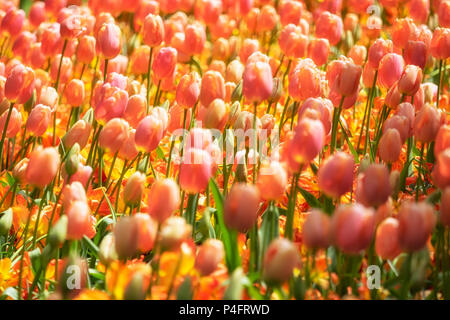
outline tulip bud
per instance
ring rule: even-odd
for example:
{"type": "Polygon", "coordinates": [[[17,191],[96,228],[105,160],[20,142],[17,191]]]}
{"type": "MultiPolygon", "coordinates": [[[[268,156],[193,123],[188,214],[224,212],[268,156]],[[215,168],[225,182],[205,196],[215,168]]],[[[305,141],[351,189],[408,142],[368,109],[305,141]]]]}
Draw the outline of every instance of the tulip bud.
{"type": "Polygon", "coordinates": [[[368,64],[373,68],[376,70],[379,66],[381,60],[386,54],[394,52],[393,51],[393,45],[391,40],[385,40],[381,38],[376,40],[375,41],[371,46],[370,46],[368,54],[368,64]]]}
{"type": "Polygon", "coordinates": [[[94,37],[88,35],[84,35],[79,38],[79,40],[77,48],[76,56],[79,62],[86,64],[90,64],[94,57],[95,57],[96,51],[95,52],[96,45],[96,41],[94,37]]]}
{"type": "Polygon", "coordinates": [[[432,206],[424,202],[417,203],[413,202],[403,202],[400,207],[398,215],[399,225],[399,239],[400,247],[406,251],[410,252],[417,251],[423,248],[432,232],[436,223],[436,219],[433,208],[432,206]]]}
{"type": "Polygon", "coordinates": [[[225,85],[224,80],[221,74],[216,71],[211,70],[204,73],[202,78],[200,92],[200,101],[203,106],[208,106],[214,99],[219,98],[223,100],[225,97],[225,85]]]}
{"type": "Polygon", "coordinates": [[[377,229],[375,243],[375,249],[377,254],[383,259],[388,259],[392,260],[396,258],[401,252],[399,245],[399,222],[396,218],[388,217],[381,222],[377,229]]]}
{"type": "Polygon", "coordinates": [[[323,38],[318,38],[320,39],[311,39],[311,40],[308,47],[308,57],[312,59],[317,66],[321,66],[325,64],[327,62],[330,50],[330,45],[328,40],[323,38]]]}
{"type": "Polygon", "coordinates": [[[352,254],[357,254],[368,247],[370,245],[374,231],[375,226],[374,215],[374,211],[359,204],[355,204],[353,205],[340,205],[333,214],[331,224],[331,231],[333,240],[336,246],[345,253],[352,254]]]}
{"type": "Polygon", "coordinates": [[[337,152],[326,160],[324,164],[319,169],[318,174],[318,187],[326,194],[334,198],[338,198],[351,190],[353,183],[353,179],[354,161],[352,156],[343,152],[337,152]]]}
{"type": "Polygon", "coordinates": [[[102,264],[106,265],[104,266],[109,266],[109,264],[118,258],[118,256],[115,247],[115,239],[113,234],[109,232],[103,239],[100,244],[99,249],[99,258],[102,264]]]}
{"type": "Polygon", "coordinates": [[[4,211],[0,217],[0,236],[7,236],[12,226],[13,222],[13,213],[12,208],[10,208],[5,211],[4,211]]]}
{"type": "Polygon", "coordinates": [[[201,246],[198,251],[195,263],[195,268],[199,271],[202,276],[208,276],[217,269],[219,263],[221,263],[225,256],[223,244],[220,240],[212,239],[207,239],[201,246]]]}
{"type": "Polygon", "coordinates": [[[82,150],[86,145],[88,141],[90,134],[91,126],[88,122],[83,119],[80,119],[74,124],[64,136],[62,140],[65,148],[69,148],[73,147],[73,145],[77,143],[82,150]]]}
{"type": "Polygon", "coordinates": [[[65,97],[68,104],[72,106],[81,106],[83,103],[85,96],[85,91],[84,82],[78,79],[72,79],[67,85],[64,92],[65,97]]]}
{"type": "Polygon", "coordinates": [[[192,232],[192,227],[188,224],[184,218],[177,216],[172,216],[165,220],[161,228],[160,235],[160,242],[161,246],[165,249],[172,250],[178,249],[182,242],[189,238],[192,232]]]}
{"type": "Polygon", "coordinates": [[[124,202],[129,205],[136,205],[140,202],[145,185],[146,177],[143,173],[137,171],[131,175],[126,184],[124,190],[124,202]]]}
{"type": "Polygon", "coordinates": [[[224,210],[224,220],[227,227],[238,231],[244,233],[251,229],[256,222],[259,207],[260,197],[259,190],[254,185],[250,185],[243,183],[235,183],[226,198],[224,210]]]}
{"type": "Polygon", "coordinates": [[[290,145],[292,154],[296,162],[301,163],[308,163],[314,159],[319,153],[322,149],[324,142],[325,136],[324,127],[321,121],[312,119],[304,118],[298,124],[295,129],[295,134],[293,139],[293,143],[290,145]]]}
{"type": "Polygon", "coordinates": [[[65,163],[65,170],[69,177],[73,175],[78,169],[78,168],[80,161],[79,159],[80,155],[80,148],[78,144],[79,143],[75,143],[70,150],[67,156],[65,163]]]}
{"type": "Polygon", "coordinates": [[[335,46],[341,39],[343,31],[343,24],[342,19],[338,16],[327,11],[321,13],[316,22],[316,28],[315,33],[317,38],[327,38],[331,45],[335,46]]]}
{"type": "Polygon", "coordinates": [[[289,280],[292,274],[294,269],[301,266],[301,259],[300,261],[298,250],[292,242],[284,238],[279,238],[272,241],[265,254],[263,268],[263,278],[269,283],[283,283],[289,280]]]}
{"type": "Polygon", "coordinates": [[[228,119],[228,111],[226,106],[223,100],[219,99],[214,99],[205,111],[203,120],[206,128],[211,129],[217,129],[221,131],[223,130],[228,119]]]}
{"type": "Polygon", "coordinates": [[[67,232],[68,228],[68,219],[67,215],[62,215],[59,219],[55,224],[50,231],[48,235],[48,240],[49,244],[56,248],[60,246],[66,239],[67,232]]]}
{"type": "Polygon", "coordinates": [[[435,158],[436,157],[443,151],[448,148],[450,148],[450,125],[442,125],[439,129],[437,134],[436,137],[434,151],[435,158]]]}
{"type": "Polygon", "coordinates": [[[27,158],[23,158],[16,164],[13,170],[12,174],[14,178],[18,183],[22,183],[26,182],[26,172],[29,161],[29,159],[27,158]]]}
{"type": "Polygon", "coordinates": [[[313,210],[307,217],[304,223],[302,231],[302,237],[304,242],[307,247],[312,249],[323,248],[327,248],[330,244],[330,220],[329,216],[322,212],[318,210],[313,210]]]}

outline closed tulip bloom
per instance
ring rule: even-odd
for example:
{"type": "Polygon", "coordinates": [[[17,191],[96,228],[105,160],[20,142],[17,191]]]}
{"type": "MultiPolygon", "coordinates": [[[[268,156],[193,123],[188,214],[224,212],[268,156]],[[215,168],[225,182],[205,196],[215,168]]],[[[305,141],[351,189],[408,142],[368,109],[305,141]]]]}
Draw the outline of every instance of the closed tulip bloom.
{"type": "MultiPolygon", "coordinates": [[[[398,105],[396,111],[395,110],[395,115],[403,116],[408,119],[409,129],[409,136],[412,135],[413,126],[415,117],[415,110],[414,106],[411,103],[405,102],[398,105]]],[[[398,131],[401,133],[401,130],[398,131]]]]}
{"type": "Polygon", "coordinates": [[[409,252],[417,251],[423,248],[432,232],[436,223],[436,217],[432,206],[425,202],[416,203],[414,202],[404,202],[400,207],[398,214],[399,226],[399,242],[402,249],[409,252]]]}
{"type": "Polygon", "coordinates": [[[296,162],[306,164],[313,160],[319,153],[321,151],[324,144],[325,134],[323,125],[321,121],[307,118],[303,118],[298,124],[295,129],[295,133],[291,147],[291,152],[296,162]]]}
{"type": "Polygon", "coordinates": [[[330,45],[328,40],[324,38],[320,38],[316,39],[312,39],[309,43],[308,50],[308,57],[312,59],[317,66],[321,66],[323,65],[327,62],[330,50],[330,45]]]}
{"type": "Polygon", "coordinates": [[[297,58],[301,58],[305,56],[308,43],[308,39],[302,32],[301,28],[293,24],[289,24],[283,28],[278,39],[278,41],[280,48],[287,57],[291,59],[297,58]]]}
{"type": "Polygon", "coordinates": [[[98,256],[99,254],[99,259],[104,266],[109,266],[112,262],[118,259],[118,257],[117,253],[115,249],[115,239],[113,234],[112,233],[108,233],[108,234],[104,236],[101,242],[100,241],[98,256]]]}
{"type": "Polygon", "coordinates": [[[419,88],[421,84],[422,80],[422,69],[417,66],[413,65],[407,65],[404,70],[398,82],[398,88],[400,93],[411,96],[415,94],[419,88]]]}
{"type": "Polygon", "coordinates": [[[225,97],[225,85],[224,80],[222,76],[219,72],[210,70],[205,73],[202,78],[201,82],[200,97],[200,101],[203,106],[208,106],[214,99],[219,98],[223,100],[225,97]]]}
{"type": "Polygon", "coordinates": [[[105,123],[110,120],[117,117],[122,117],[124,113],[128,100],[128,93],[124,90],[111,85],[110,83],[106,83],[95,87],[93,97],[93,104],[95,115],[96,120],[102,122],[100,123],[105,123]]]}
{"type": "Polygon", "coordinates": [[[157,231],[157,226],[155,222],[148,214],[142,213],[136,213],[133,218],[138,226],[138,241],[137,248],[140,252],[144,253],[148,252],[153,249],[156,237],[157,231]]]}
{"type": "Polygon", "coordinates": [[[260,14],[258,18],[257,25],[257,31],[270,31],[274,29],[279,19],[276,9],[273,6],[269,5],[264,5],[261,9],[260,14]]]}
{"type": "MultiPolygon", "coordinates": [[[[300,109],[298,113],[298,122],[300,122],[303,117],[311,117],[311,113],[308,111],[315,111],[318,116],[317,119],[322,122],[325,131],[325,135],[328,135],[331,129],[331,117],[333,105],[331,101],[327,99],[322,98],[309,98],[305,100],[300,109]]],[[[316,119],[314,116],[313,119],[316,119]]]]}
{"type": "Polygon", "coordinates": [[[170,77],[174,73],[177,61],[177,50],[173,48],[169,47],[162,47],[158,52],[152,64],[152,69],[154,77],[159,80],[170,77]]]}
{"type": "Polygon", "coordinates": [[[282,1],[279,5],[278,14],[279,12],[281,24],[284,26],[292,23],[293,24],[297,25],[299,22],[302,15],[302,13],[304,9],[304,5],[302,2],[291,0],[287,0],[289,1],[282,1]]]}
{"type": "Polygon", "coordinates": [[[129,124],[124,120],[120,118],[114,118],[109,121],[105,125],[99,135],[98,142],[100,147],[108,152],[115,154],[122,146],[127,139],[129,134],[129,124]]]}
{"type": "Polygon", "coordinates": [[[200,91],[201,80],[197,72],[192,72],[187,74],[186,74],[181,78],[176,90],[176,96],[175,101],[176,99],[177,104],[184,108],[193,108],[199,99],[200,91]]]}
{"type": "Polygon", "coordinates": [[[58,76],[58,72],[59,74],[59,78],[60,84],[64,84],[68,82],[72,75],[73,70],[73,66],[72,61],[69,57],[63,57],[60,68],[61,55],[57,55],[55,59],[52,62],[50,70],[50,77],[55,83],[58,76]]]}
{"type": "Polygon", "coordinates": [[[387,163],[391,163],[397,161],[400,155],[402,146],[402,142],[400,134],[396,129],[392,128],[393,129],[387,129],[383,134],[380,140],[379,145],[379,155],[382,160],[387,163]]]}
{"type": "Polygon", "coordinates": [[[443,225],[447,227],[450,226],[450,187],[447,187],[442,191],[440,209],[440,221],[443,225]]]}
{"type": "Polygon", "coordinates": [[[51,119],[51,113],[52,115],[51,109],[47,106],[40,104],[34,107],[30,113],[27,120],[26,125],[27,130],[32,133],[36,136],[42,136],[47,129],[51,119]]]}
{"type": "Polygon", "coordinates": [[[63,200],[62,202],[64,210],[68,210],[71,205],[75,202],[78,201],[87,203],[87,198],[85,190],[83,184],[79,182],[72,182],[74,183],[66,184],[64,187],[62,195],[63,196],[63,200]]]}
{"type": "Polygon", "coordinates": [[[61,47],[62,41],[60,33],[60,25],[57,23],[53,23],[46,26],[42,33],[41,37],[42,49],[43,54],[47,57],[53,56],[61,52],[61,47]]]}
{"type": "Polygon", "coordinates": [[[441,116],[438,110],[434,107],[428,104],[427,104],[421,108],[417,114],[414,121],[414,135],[417,140],[423,143],[428,143],[434,140],[437,134],[440,127],[440,120],[441,116]]]}
{"type": "Polygon", "coordinates": [[[302,237],[304,242],[307,247],[312,249],[327,248],[330,244],[331,240],[330,227],[331,221],[329,216],[322,212],[318,210],[313,210],[307,217],[303,225],[302,232],[302,237]]]}
{"type": "Polygon", "coordinates": [[[61,36],[65,39],[72,39],[77,37],[80,36],[83,31],[85,31],[85,26],[84,28],[83,23],[81,15],[75,14],[71,14],[60,23],[60,32],[61,36]]]}
{"type": "Polygon", "coordinates": [[[378,76],[377,80],[378,80],[379,85],[385,88],[391,88],[400,78],[403,72],[404,66],[404,62],[403,57],[397,54],[393,53],[388,53],[382,58],[379,64],[378,76]]]}
{"type": "Polygon", "coordinates": [[[63,138],[63,143],[65,147],[69,149],[77,142],[82,150],[86,145],[90,136],[91,126],[86,120],[80,119],[70,128],[63,138]]]}
{"type": "Polygon", "coordinates": [[[11,102],[21,104],[25,103],[32,95],[34,89],[35,83],[35,74],[33,70],[19,63],[12,68],[9,74],[6,79],[4,90],[5,97],[11,102]]]}
{"type": "Polygon", "coordinates": [[[125,111],[123,117],[132,127],[137,127],[140,121],[144,118],[146,110],[146,100],[144,96],[140,94],[136,94],[129,97],[125,111]]]}
{"type": "Polygon", "coordinates": [[[81,106],[83,103],[85,96],[85,91],[84,82],[81,80],[77,79],[73,79],[69,81],[69,82],[66,86],[64,93],[64,95],[68,104],[72,106],[81,106]]]}
{"type": "Polygon", "coordinates": [[[371,164],[364,172],[359,175],[357,180],[356,197],[357,201],[362,204],[366,206],[379,206],[387,201],[391,193],[391,188],[389,180],[389,172],[385,165],[379,164],[371,164]]]}
{"type": "Polygon", "coordinates": [[[416,23],[420,24],[424,24],[427,22],[428,14],[429,16],[429,11],[430,1],[424,0],[412,0],[408,3],[409,7],[409,13],[416,23]]]}
{"type": "Polygon", "coordinates": [[[67,239],[72,240],[81,240],[84,236],[89,234],[92,226],[90,210],[86,202],[82,201],[74,201],[69,207],[66,212],[68,220],[67,231],[67,239]]]}
{"type": "Polygon", "coordinates": [[[58,152],[56,148],[48,147],[50,148],[45,148],[37,147],[31,154],[29,163],[27,167],[26,176],[26,182],[37,187],[42,188],[49,184],[54,178],[59,168],[60,161],[60,157],[58,152]]]}
{"type": "Polygon", "coordinates": [[[242,183],[235,183],[226,198],[224,210],[224,220],[228,228],[244,233],[251,229],[255,223],[256,223],[260,200],[260,191],[253,185],[242,183]]]}
{"type": "Polygon", "coordinates": [[[440,3],[438,10],[438,14],[439,24],[441,27],[450,28],[450,1],[446,0],[442,0],[440,3]]]}
{"type": "Polygon", "coordinates": [[[124,202],[129,205],[137,205],[141,199],[144,188],[146,177],[143,173],[137,171],[131,175],[128,179],[125,185],[124,192],[124,202]]]}
{"type": "Polygon", "coordinates": [[[138,250],[139,232],[139,228],[138,221],[132,217],[125,216],[118,220],[114,227],[115,249],[120,259],[125,259],[134,255],[138,250]]]}
{"type": "Polygon", "coordinates": [[[356,65],[363,66],[365,62],[366,59],[367,51],[366,47],[362,45],[354,45],[349,51],[348,53],[348,57],[352,59],[356,65]]]}
{"type": "Polygon", "coordinates": [[[206,35],[205,30],[203,25],[197,22],[187,26],[185,29],[185,39],[183,48],[186,53],[190,55],[201,54],[205,46],[206,39],[206,35]]]}
{"type": "Polygon", "coordinates": [[[98,31],[97,36],[97,40],[96,44],[99,51],[106,59],[111,59],[116,57],[120,53],[121,49],[121,32],[119,27],[113,23],[107,23],[103,25],[98,31]]]}
{"type": "Polygon", "coordinates": [[[316,37],[321,38],[327,38],[331,45],[335,46],[341,39],[343,31],[343,24],[342,19],[338,16],[327,11],[321,13],[316,22],[316,37]]]}
{"type": "Polygon", "coordinates": [[[22,183],[26,183],[26,172],[29,161],[29,159],[27,158],[22,158],[14,167],[12,173],[12,175],[16,181],[20,184],[22,183]]]}
{"type": "Polygon", "coordinates": [[[386,120],[383,126],[383,136],[389,130],[397,130],[400,136],[400,140],[402,145],[411,135],[411,127],[410,120],[406,117],[398,114],[391,117],[386,120]]]}
{"type": "Polygon", "coordinates": [[[351,205],[340,205],[333,214],[331,222],[331,229],[332,239],[334,243],[339,249],[348,254],[357,254],[368,247],[371,243],[375,228],[374,217],[374,213],[373,209],[367,208],[359,204],[355,204],[351,205]]]}
{"type": "MultiPolygon", "coordinates": [[[[5,138],[14,138],[19,132],[21,128],[22,124],[22,116],[20,112],[15,108],[12,108],[9,121],[6,130],[5,138]]],[[[5,111],[0,117],[0,127],[2,131],[2,133],[5,128],[5,127],[9,111],[5,111]]]]}
{"type": "Polygon", "coordinates": [[[203,277],[211,274],[217,269],[219,264],[223,261],[225,255],[223,243],[219,240],[215,239],[207,239],[200,247],[197,254],[195,262],[195,267],[203,277]]]}
{"type": "Polygon", "coordinates": [[[421,41],[415,41],[409,40],[405,48],[404,54],[405,62],[408,64],[417,66],[423,69],[425,66],[427,61],[428,55],[428,49],[425,43],[421,41]]]}
{"type": "Polygon", "coordinates": [[[269,283],[283,283],[289,280],[295,268],[302,266],[297,247],[290,241],[284,238],[277,238],[271,242],[264,256],[263,269],[263,278],[269,283]]]}
{"type": "Polygon", "coordinates": [[[368,62],[371,67],[375,69],[378,69],[381,60],[386,54],[394,52],[393,51],[393,45],[391,40],[387,40],[380,38],[375,41],[370,47],[368,53],[368,62]]]}
{"type": "Polygon", "coordinates": [[[209,180],[212,174],[212,168],[213,166],[212,159],[209,153],[203,150],[195,148],[189,148],[185,153],[180,167],[179,180],[180,187],[189,194],[196,194],[205,190],[209,182],[209,180]]]}
{"type": "Polygon", "coordinates": [[[346,153],[342,152],[337,152],[328,158],[319,169],[318,174],[318,187],[326,194],[334,198],[338,198],[351,190],[353,183],[354,162],[353,157],[346,153]]]}
{"type": "Polygon", "coordinates": [[[175,181],[171,179],[165,179],[161,180],[158,180],[154,182],[150,190],[148,198],[148,211],[153,218],[160,223],[162,223],[174,213],[179,207],[181,201],[180,196],[179,188],[175,181]]]}
{"type": "Polygon", "coordinates": [[[185,219],[179,216],[172,216],[165,220],[165,221],[161,227],[160,236],[160,242],[161,246],[165,249],[174,250],[178,249],[182,243],[186,240],[190,238],[192,231],[192,227],[188,224],[187,224],[185,219]]]}
{"type": "Polygon", "coordinates": [[[122,159],[130,161],[134,159],[138,154],[139,152],[136,145],[135,140],[135,134],[136,130],[131,128],[129,131],[128,137],[125,141],[121,147],[118,152],[120,152],[118,154],[122,159]]]}
{"type": "Polygon", "coordinates": [[[399,91],[398,87],[398,83],[396,82],[395,84],[390,87],[385,97],[384,104],[390,108],[395,110],[400,103],[402,99],[402,95],[399,91]]]}
{"type": "Polygon", "coordinates": [[[34,2],[31,6],[29,12],[29,16],[28,16],[30,24],[35,27],[38,27],[41,23],[45,21],[46,17],[45,12],[45,3],[40,1],[38,2],[34,2]]]}
{"type": "Polygon", "coordinates": [[[206,128],[211,129],[217,129],[222,131],[228,119],[228,111],[226,106],[223,100],[219,99],[215,99],[206,109],[203,115],[202,119],[206,128]]]}
{"type": "Polygon", "coordinates": [[[378,227],[376,232],[375,243],[375,249],[377,254],[383,259],[387,259],[392,260],[396,258],[402,251],[399,245],[399,222],[396,218],[388,217],[382,221],[378,227]]]}
{"type": "Polygon", "coordinates": [[[450,55],[450,28],[439,28],[439,27],[434,30],[430,47],[431,54],[437,59],[447,59],[450,55]]]}
{"type": "Polygon", "coordinates": [[[255,39],[245,39],[240,50],[239,55],[241,62],[245,64],[250,56],[255,52],[259,51],[259,41],[255,39]]]}
{"type": "Polygon", "coordinates": [[[287,185],[288,181],[287,174],[285,170],[279,162],[271,161],[273,162],[265,162],[261,163],[260,170],[258,177],[257,186],[260,192],[262,199],[270,201],[280,199],[284,195],[287,185]]]}
{"type": "Polygon", "coordinates": [[[1,21],[1,28],[0,28],[2,31],[6,31],[10,36],[14,36],[18,34],[21,30],[24,24],[25,20],[25,13],[24,11],[20,9],[18,10],[14,8],[13,8],[9,10],[8,10],[5,15],[1,21]]]}
{"type": "Polygon", "coordinates": [[[92,36],[86,35],[82,35],[78,40],[78,44],[76,54],[78,61],[82,63],[87,64],[91,63],[91,62],[95,56],[96,52],[96,39],[92,36]]]}
{"type": "Polygon", "coordinates": [[[76,172],[71,176],[70,176],[68,183],[79,182],[84,186],[88,183],[89,178],[90,178],[93,171],[92,167],[86,165],[86,166],[79,164],[79,165],[76,172]]]}
{"type": "Polygon", "coordinates": [[[288,77],[289,81],[289,87],[288,85],[289,95],[296,101],[301,101],[311,97],[319,97],[322,93],[322,81],[321,76],[319,70],[315,66],[311,59],[305,59],[296,65],[296,67],[291,70],[288,77]]]}
{"type": "Polygon", "coordinates": [[[154,115],[149,115],[142,119],[136,129],[135,138],[136,145],[141,149],[146,152],[150,152],[155,149],[158,145],[164,134],[164,125],[161,119],[160,119],[154,115]]]}
{"type": "Polygon", "coordinates": [[[164,26],[162,19],[159,15],[155,15],[150,13],[145,18],[143,25],[143,42],[147,45],[151,47],[155,47],[160,45],[164,38],[165,33],[164,26]]]}
{"type": "Polygon", "coordinates": [[[269,98],[272,92],[273,87],[272,72],[269,64],[263,62],[257,62],[248,63],[245,67],[243,78],[243,94],[246,99],[250,102],[256,102],[258,103],[269,98]]]}
{"type": "Polygon", "coordinates": [[[148,71],[149,56],[150,52],[150,47],[145,45],[141,46],[140,46],[134,50],[130,58],[131,72],[138,75],[146,74],[148,71]]]}
{"type": "Polygon", "coordinates": [[[12,48],[12,52],[14,56],[18,56],[22,58],[22,60],[26,60],[29,54],[30,48],[32,43],[36,42],[36,35],[33,34],[28,31],[22,31],[17,37],[14,41],[12,48]]]}
{"type": "Polygon", "coordinates": [[[448,148],[450,148],[450,125],[442,125],[439,129],[437,134],[436,137],[434,148],[434,154],[436,157],[443,151],[448,148]]]}
{"type": "Polygon", "coordinates": [[[329,66],[327,73],[327,78],[329,82],[330,90],[334,91],[342,96],[350,96],[354,94],[358,89],[361,76],[362,72],[362,68],[350,62],[338,60],[336,62],[332,62],[329,66]]]}
{"type": "Polygon", "coordinates": [[[52,110],[53,111],[55,110],[59,99],[59,95],[55,88],[46,86],[48,87],[41,87],[40,91],[38,95],[37,104],[41,104],[49,106],[52,110]]]}
{"type": "Polygon", "coordinates": [[[46,60],[46,58],[42,51],[41,47],[41,43],[32,43],[30,47],[29,58],[31,67],[35,69],[43,68],[42,67],[46,60]]]}
{"type": "Polygon", "coordinates": [[[392,32],[391,31],[392,40],[395,46],[402,49],[406,47],[407,42],[410,40],[415,40],[418,34],[418,29],[411,18],[404,18],[402,19],[397,19],[393,25],[392,32]]]}

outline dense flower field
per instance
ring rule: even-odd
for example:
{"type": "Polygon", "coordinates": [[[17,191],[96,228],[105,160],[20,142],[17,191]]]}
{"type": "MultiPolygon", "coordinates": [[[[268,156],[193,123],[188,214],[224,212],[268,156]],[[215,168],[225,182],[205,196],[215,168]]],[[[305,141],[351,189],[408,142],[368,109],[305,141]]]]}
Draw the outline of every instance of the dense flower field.
{"type": "Polygon", "coordinates": [[[0,299],[446,299],[450,299],[450,90],[450,0],[92,0],[0,1],[0,299]]]}

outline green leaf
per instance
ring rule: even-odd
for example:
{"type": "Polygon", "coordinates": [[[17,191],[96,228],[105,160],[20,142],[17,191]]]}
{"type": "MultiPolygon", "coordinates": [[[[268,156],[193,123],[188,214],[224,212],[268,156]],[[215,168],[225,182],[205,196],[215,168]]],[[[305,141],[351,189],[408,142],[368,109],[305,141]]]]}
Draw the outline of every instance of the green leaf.
{"type": "Polygon", "coordinates": [[[322,205],[315,196],[306,190],[300,187],[297,187],[299,192],[300,192],[310,207],[314,208],[318,208],[322,209],[323,206],[322,205]]]}
{"type": "Polygon", "coordinates": [[[91,251],[94,255],[94,256],[98,258],[99,250],[99,249],[95,243],[85,235],[84,235],[82,239],[82,240],[91,250],[91,251]]]}
{"type": "Polygon", "coordinates": [[[346,130],[340,118],[339,121],[339,122],[343,132],[344,137],[347,143],[350,150],[350,151],[354,157],[354,159],[355,163],[359,163],[359,156],[349,138],[346,130]]]}
{"type": "Polygon", "coordinates": [[[188,275],[181,284],[178,289],[177,294],[177,300],[192,300],[193,296],[193,291],[191,278],[188,275]]]}
{"type": "Polygon", "coordinates": [[[164,152],[159,145],[156,150],[156,151],[158,158],[159,158],[165,161],[166,163],[167,161],[167,160],[164,154],[164,152]]]}

